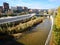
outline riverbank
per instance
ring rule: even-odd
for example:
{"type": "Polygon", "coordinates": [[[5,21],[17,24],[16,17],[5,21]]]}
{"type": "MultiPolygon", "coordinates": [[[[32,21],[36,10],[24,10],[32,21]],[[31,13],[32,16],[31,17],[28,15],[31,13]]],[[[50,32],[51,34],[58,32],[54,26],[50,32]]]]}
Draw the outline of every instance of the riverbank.
{"type": "MultiPolygon", "coordinates": [[[[19,38],[21,38],[19,37],[23,34],[21,33],[28,30],[26,29],[28,29],[42,22],[43,21],[43,17],[37,17],[39,18],[34,17],[32,18],[28,21],[23,23],[19,23],[19,24],[12,27],[12,26],[4,29],[1,31],[0,29],[0,40],[4,40],[8,38],[8,35],[9,36],[15,38],[13,39],[19,38]],[[1,35],[1,33],[2,33],[2,34],[1,35]]],[[[8,40],[9,40],[10,39],[8,39],[8,40]]]]}
{"type": "MultiPolygon", "coordinates": [[[[30,28],[30,29],[27,30],[26,28],[26,31],[23,32],[21,33],[16,33],[17,34],[7,35],[7,36],[5,36],[5,39],[1,39],[1,42],[0,43],[1,45],[10,45],[11,44],[11,45],[15,45],[16,44],[16,45],[44,45],[50,30],[50,27],[51,27],[51,22],[50,19],[44,19],[44,21],[41,23],[39,22],[40,23],[30,28]],[[17,38],[19,38],[17,40],[14,37],[12,37],[12,35],[16,36],[17,38]],[[17,36],[19,36],[19,37],[17,37],[17,36]],[[16,35],[18,35],[16,36],[16,35]]],[[[37,18],[36,18],[37,19],[37,18]]],[[[35,20],[35,19],[34,20],[35,20]]],[[[28,21],[29,22],[29,21],[28,21]]]]}
{"type": "Polygon", "coordinates": [[[52,38],[51,36],[52,43],[50,44],[55,45],[60,45],[60,7],[58,7],[57,10],[57,15],[55,15],[54,20],[54,24],[52,32],[52,38]]]}
{"type": "Polygon", "coordinates": [[[50,45],[60,45],[60,28],[57,28],[56,25],[54,25],[51,38],[50,43],[50,45]]]}
{"type": "Polygon", "coordinates": [[[33,17],[27,21],[27,20],[22,23],[20,23],[16,22],[19,23],[15,25],[15,22],[11,27],[11,24],[7,24],[1,25],[0,30],[1,33],[10,34],[19,33],[24,31],[29,28],[33,27],[33,26],[38,24],[42,22],[43,21],[43,17],[34,17],[36,16],[33,17]]]}
{"type": "Polygon", "coordinates": [[[42,22],[43,20],[43,18],[41,17],[39,17],[33,20],[31,20],[25,23],[20,23],[20,24],[13,27],[9,27],[8,30],[9,33],[12,33],[10,32],[14,33],[18,33],[23,31],[26,30],[26,29],[31,27],[37,24],[42,22]]]}

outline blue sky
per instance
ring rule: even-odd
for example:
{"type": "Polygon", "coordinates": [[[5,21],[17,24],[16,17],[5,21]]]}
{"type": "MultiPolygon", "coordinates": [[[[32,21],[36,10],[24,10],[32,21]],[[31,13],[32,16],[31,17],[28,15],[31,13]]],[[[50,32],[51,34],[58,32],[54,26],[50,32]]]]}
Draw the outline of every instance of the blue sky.
{"type": "Polygon", "coordinates": [[[29,8],[33,8],[36,9],[34,8],[39,9],[45,9],[54,8],[58,8],[56,7],[60,6],[60,0],[0,0],[0,6],[4,5],[3,4],[3,2],[5,2],[9,3],[10,8],[12,6],[25,6],[29,8]]]}

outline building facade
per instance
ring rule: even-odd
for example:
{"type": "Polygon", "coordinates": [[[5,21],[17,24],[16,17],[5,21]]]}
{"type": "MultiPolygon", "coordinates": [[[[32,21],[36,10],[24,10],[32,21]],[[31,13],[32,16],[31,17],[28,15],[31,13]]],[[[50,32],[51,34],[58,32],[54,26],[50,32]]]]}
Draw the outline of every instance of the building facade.
{"type": "Polygon", "coordinates": [[[0,12],[3,12],[3,6],[0,6],[0,12]]]}
{"type": "Polygon", "coordinates": [[[3,3],[4,11],[4,12],[9,10],[9,4],[5,2],[3,3]]]}

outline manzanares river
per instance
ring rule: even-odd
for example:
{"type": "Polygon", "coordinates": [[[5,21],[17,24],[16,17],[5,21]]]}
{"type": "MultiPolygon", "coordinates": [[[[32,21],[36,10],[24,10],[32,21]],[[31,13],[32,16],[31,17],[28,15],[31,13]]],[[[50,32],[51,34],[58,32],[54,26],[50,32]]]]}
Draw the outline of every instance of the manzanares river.
{"type": "Polygon", "coordinates": [[[46,40],[48,36],[49,32],[51,28],[51,20],[49,19],[44,19],[44,21],[36,26],[37,27],[34,27],[28,31],[22,33],[24,34],[21,38],[17,40],[18,42],[23,44],[24,45],[45,45],[46,40]]]}
{"type": "Polygon", "coordinates": [[[45,19],[43,19],[45,20],[41,23],[35,26],[30,29],[26,30],[28,31],[22,32],[22,35],[19,39],[15,40],[14,38],[10,39],[11,36],[9,36],[7,37],[6,35],[7,39],[0,40],[0,45],[45,45],[46,40],[48,36],[49,32],[51,28],[51,20],[47,18],[45,19]],[[8,39],[9,39],[9,40],[8,41],[8,39]]]}

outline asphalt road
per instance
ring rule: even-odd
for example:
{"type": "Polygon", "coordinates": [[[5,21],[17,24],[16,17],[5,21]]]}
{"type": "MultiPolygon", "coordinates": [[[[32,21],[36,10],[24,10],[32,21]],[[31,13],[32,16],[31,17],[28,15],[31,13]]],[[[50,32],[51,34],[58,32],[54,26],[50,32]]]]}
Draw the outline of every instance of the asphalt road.
{"type": "Polygon", "coordinates": [[[0,24],[11,22],[22,20],[29,18],[35,15],[33,14],[34,15],[30,14],[26,14],[28,15],[17,16],[11,17],[0,18],[0,24]]]}

